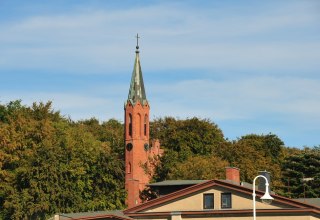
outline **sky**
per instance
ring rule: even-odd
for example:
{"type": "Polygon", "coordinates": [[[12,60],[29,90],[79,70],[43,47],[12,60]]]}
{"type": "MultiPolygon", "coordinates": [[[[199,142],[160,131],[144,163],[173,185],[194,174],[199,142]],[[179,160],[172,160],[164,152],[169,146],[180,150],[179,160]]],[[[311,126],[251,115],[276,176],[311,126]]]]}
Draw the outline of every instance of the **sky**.
{"type": "Polygon", "coordinates": [[[151,107],[151,120],[161,117],[172,116],[181,119],[196,117],[209,119],[221,128],[226,138],[234,140],[248,134],[276,134],[290,147],[319,146],[320,140],[320,0],[279,0],[259,1],[213,0],[155,1],[59,0],[0,0],[0,104],[5,104],[13,100],[22,100],[23,104],[30,105],[34,102],[42,102],[53,101],[53,109],[74,120],[82,120],[94,117],[102,122],[114,118],[122,122],[124,113],[123,108],[128,95],[130,81],[134,63],[136,42],[135,35],[139,33],[140,57],[147,97],[151,107]]]}

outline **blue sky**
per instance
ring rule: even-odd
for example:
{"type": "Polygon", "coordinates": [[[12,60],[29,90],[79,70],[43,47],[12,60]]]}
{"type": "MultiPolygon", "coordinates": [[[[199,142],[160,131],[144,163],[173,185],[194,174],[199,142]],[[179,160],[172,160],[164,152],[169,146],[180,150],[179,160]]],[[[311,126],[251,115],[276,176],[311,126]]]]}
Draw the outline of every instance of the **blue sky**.
{"type": "Polygon", "coordinates": [[[276,134],[289,146],[298,147],[320,145],[320,1],[314,0],[297,1],[293,0],[247,1],[155,1],[41,0],[0,0],[0,74],[1,78],[0,99],[2,105],[12,100],[21,99],[24,104],[51,100],[55,110],[60,110],[62,114],[75,120],[95,117],[102,121],[115,118],[123,122],[123,106],[128,94],[135,53],[136,33],[140,34],[140,55],[147,96],[151,106],[151,119],[166,116],[173,116],[181,119],[194,116],[211,119],[222,129],[226,137],[233,140],[246,134],[266,134],[270,132],[276,134]]]}

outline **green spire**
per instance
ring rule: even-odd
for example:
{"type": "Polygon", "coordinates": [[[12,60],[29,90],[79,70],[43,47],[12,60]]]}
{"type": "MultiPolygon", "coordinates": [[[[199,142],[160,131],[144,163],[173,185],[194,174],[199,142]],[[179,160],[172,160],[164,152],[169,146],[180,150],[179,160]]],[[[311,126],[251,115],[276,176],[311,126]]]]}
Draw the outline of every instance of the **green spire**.
{"type": "Polygon", "coordinates": [[[136,39],[137,37],[136,55],[133,72],[132,75],[129,92],[128,97],[128,101],[129,101],[134,105],[139,100],[142,105],[143,105],[146,103],[147,103],[146,95],[144,86],[142,72],[140,63],[139,52],[139,48],[138,41],[139,37],[137,33],[136,39]]]}

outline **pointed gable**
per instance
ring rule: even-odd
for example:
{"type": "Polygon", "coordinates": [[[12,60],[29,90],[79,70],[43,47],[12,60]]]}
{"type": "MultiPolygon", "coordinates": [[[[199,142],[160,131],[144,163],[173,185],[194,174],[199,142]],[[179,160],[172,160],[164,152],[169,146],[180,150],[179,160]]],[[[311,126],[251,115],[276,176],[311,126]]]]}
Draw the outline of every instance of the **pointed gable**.
{"type": "MultiPolygon", "coordinates": [[[[210,180],[167,195],[150,201],[130,209],[124,211],[125,214],[132,217],[143,216],[152,216],[154,212],[158,215],[172,214],[177,212],[183,215],[230,215],[245,214],[250,215],[252,212],[252,189],[220,180],[210,180]],[[204,195],[213,195],[213,208],[205,208],[204,203],[204,195]],[[222,202],[222,196],[228,193],[231,197],[231,207],[224,208],[222,202]]],[[[263,204],[259,199],[264,193],[264,192],[256,190],[257,198],[257,212],[264,213],[279,213],[286,212],[284,213],[297,212],[311,212],[316,214],[320,214],[320,208],[309,205],[276,195],[271,195],[275,198],[272,204],[263,204]]]]}

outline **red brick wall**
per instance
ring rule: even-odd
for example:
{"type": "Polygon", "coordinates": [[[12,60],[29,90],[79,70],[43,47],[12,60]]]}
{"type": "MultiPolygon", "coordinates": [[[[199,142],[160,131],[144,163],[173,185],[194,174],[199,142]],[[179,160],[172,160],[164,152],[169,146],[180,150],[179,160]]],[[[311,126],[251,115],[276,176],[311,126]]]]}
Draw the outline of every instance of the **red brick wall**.
{"type": "Polygon", "coordinates": [[[226,167],[226,180],[230,180],[236,183],[239,183],[240,185],[240,169],[233,167],[226,167]]]}
{"type": "Polygon", "coordinates": [[[146,152],[144,144],[148,144],[150,147],[149,138],[149,112],[150,108],[148,104],[142,106],[140,102],[137,102],[133,107],[129,101],[125,108],[125,146],[129,143],[133,144],[133,148],[129,151],[125,148],[125,163],[126,169],[125,179],[126,183],[125,184],[128,195],[127,198],[127,204],[129,208],[141,203],[139,196],[139,191],[142,191],[149,182],[150,176],[146,174],[145,170],[142,166],[148,161],[149,153],[148,149],[146,152]],[[132,117],[132,136],[129,135],[129,113],[132,117]],[[146,125],[146,136],[144,131],[145,117],[147,118],[146,125]],[[131,172],[129,172],[129,166],[131,166],[131,172]]]}

